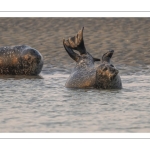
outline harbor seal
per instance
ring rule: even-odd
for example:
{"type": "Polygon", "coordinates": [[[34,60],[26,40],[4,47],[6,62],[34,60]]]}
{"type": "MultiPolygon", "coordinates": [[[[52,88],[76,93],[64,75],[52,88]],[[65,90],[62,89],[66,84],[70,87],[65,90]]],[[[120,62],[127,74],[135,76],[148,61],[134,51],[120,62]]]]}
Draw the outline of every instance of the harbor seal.
{"type": "Polygon", "coordinates": [[[35,49],[34,49],[29,46],[25,45],[22,45],[18,46],[12,46],[0,47],[0,74],[3,75],[37,75],[40,73],[43,66],[43,58],[41,54],[35,49]]]}
{"type": "Polygon", "coordinates": [[[96,70],[96,79],[95,86],[96,88],[107,89],[120,89],[122,88],[122,84],[121,79],[119,75],[119,72],[111,62],[111,60],[110,62],[112,56],[114,52],[114,50],[110,50],[102,56],[102,64],[99,65],[96,70]]]}
{"type": "Polygon", "coordinates": [[[110,61],[111,58],[114,52],[115,51],[111,50],[104,54],[102,58],[102,64],[101,64],[97,67],[94,66],[94,62],[96,61],[100,61],[100,59],[96,58],[94,58],[91,54],[87,52],[85,47],[83,38],[83,34],[84,26],[82,29],[78,31],[77,35],[72,37],[67,40],[63,39],[63,44],[65,49],[71,58],[76,61],[76,65],[68,79],[65,85],[68,88],[89,88],[110,89],[118,89],[122,88],[121,78],[120,77],[118,73],[119,71],[114,67],[110,61]],[[76,53],[72,50],[76,50],[80,53],[78,54],[76,53]]]}

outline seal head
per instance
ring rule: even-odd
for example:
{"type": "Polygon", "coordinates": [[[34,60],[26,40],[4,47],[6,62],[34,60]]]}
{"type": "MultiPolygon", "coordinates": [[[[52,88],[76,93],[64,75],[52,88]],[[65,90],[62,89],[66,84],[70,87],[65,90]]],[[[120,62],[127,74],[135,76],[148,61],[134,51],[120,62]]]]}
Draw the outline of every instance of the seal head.
{"type": "Polygon", "coordinates": [[[96,72],[96,80],[95,84],[96,88],[107,89],[121,89],[122,87],[121,79],[118,73],[119,73],[119,72],[111,62],[111,58],[114,52],[114,50],[110,50],[102,56],[102,64],[97,67],[96,72]]]}
{"type": "Polygon", "coordinates": [[[21,54],[21,58],[22,66],[24,69],[24,73],[26,74],[37,75],[41,72],[43,65],[43,58],[41,54],[36,50],[32,48],[28,48],[28,49],[23,50],[21,54]]]}

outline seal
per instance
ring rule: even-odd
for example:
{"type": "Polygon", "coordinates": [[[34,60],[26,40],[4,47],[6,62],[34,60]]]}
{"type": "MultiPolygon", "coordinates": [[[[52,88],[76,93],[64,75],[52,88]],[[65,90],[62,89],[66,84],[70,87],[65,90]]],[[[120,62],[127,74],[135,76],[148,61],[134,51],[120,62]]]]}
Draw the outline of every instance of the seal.
{"type": "Polygon", "coordinates": [[[63,44],[65,49],[71,58],[76,61],[76,65],[68,79],[65,85],[68,88],[89,88],[108,89],[121,89],[122,87],[121,79],[118,73],[120,72],[113,66],[113,65],[110,61],[111,58],[114,52],[114,50],[111,50],[104,54],[102,58],[102,63],[97,67],[94,66],[94,62],[96,61],[100,61],[100,59],[96,58],[94,58],[91,54],[87,52],[85,47],[83,38],[83,34],[84,26],[82,29],[78,31],[77,35],[72,37],[67,40],[63,39],[63,44]],[[76,53],[72,50],[76,50],[80,53],[78,54],[76,53]]]}
{"type": "Polygon", "coordinates": [[[35,49],[31,48],[30,46],[24,45],[21,45],[17,46],[12,46],[0,47],[0,74],[3,75],[37,75],[41,72],[43,65],[43,58],[41,54],[35,49]]]}
{"type": "Polygon", "coordinates": [[[84,28],[82,28],[77,34],[76,36],[72,37],[67,40],[64,39],[63,42],[64,47],[67,52],[71,58],[75,61],[76,61],[76,65],[67,81],[65,85],[68,88],[86,88],[93,87],[95,84],[96,74],[96,70],[94,66],[94,62],[96,61],[100,61],[100,59],[96,58],[94,58],[91,54],[87,52],[85,46],[84,47],[83,32],[84,28]],[[80,53],[78,54],[73,51],[73,49],[78,51],[80,53]]]}

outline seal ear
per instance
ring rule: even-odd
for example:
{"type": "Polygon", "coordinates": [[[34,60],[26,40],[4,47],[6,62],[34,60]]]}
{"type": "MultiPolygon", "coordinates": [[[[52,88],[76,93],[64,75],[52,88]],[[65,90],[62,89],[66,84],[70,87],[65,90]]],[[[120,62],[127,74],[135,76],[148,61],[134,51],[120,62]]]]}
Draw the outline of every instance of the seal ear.
{"type": "Polygon", "coordinates": [[[71,48],[80,52],[80,54],[86,54],[86,50],[84,45],[83,34],[84,27],[80,30],[79,30],[76,36],[71,37],[67,40],[66,40],[65,44],[67,44],[65,45],[71,48]]]}
{"type": "Polygon", "coordinates": [[[63,39],[63,44],[65,49],[71,58],[77,62],[78,62],[78,61],[80,57],[77,53],[74,52],[70,47],[66,46],[66,43],[69,42],[64,40],[66,39],[63,39]]]}

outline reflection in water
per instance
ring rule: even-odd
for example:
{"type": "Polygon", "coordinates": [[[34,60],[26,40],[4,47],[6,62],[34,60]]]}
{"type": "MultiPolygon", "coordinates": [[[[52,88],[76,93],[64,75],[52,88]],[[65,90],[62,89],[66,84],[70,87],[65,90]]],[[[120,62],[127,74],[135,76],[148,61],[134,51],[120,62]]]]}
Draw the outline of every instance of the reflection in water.
{"type": "Polygon", "coordinates": [[[37,49],[44,57],[44,66],[40,76],[0,76],[0,115],[0,132],[150,132],[150,123],[149,119],[150,113],[149,109],[150,105],[150,92],[150,52],[149,54],[150,43],[149,32],[150,18],[0,18],[0,27],[1,37],[0,44],[1,46],[25,44],[37,49]],[[71,71],[75,64],[65,51],[62,44],[62,39],[77,32],[82,26],[85,26],[85,31],[84,36],[87,49],[93,56],[98,56],[99,58],[109,49],[114,49],[115,51],[112,60],[115,65],[119,70],[122,79],[123,89],[119,90],[105,90],[91,89],[69,89],[64,87],[65,83],[71,72],[71,71]]]}

